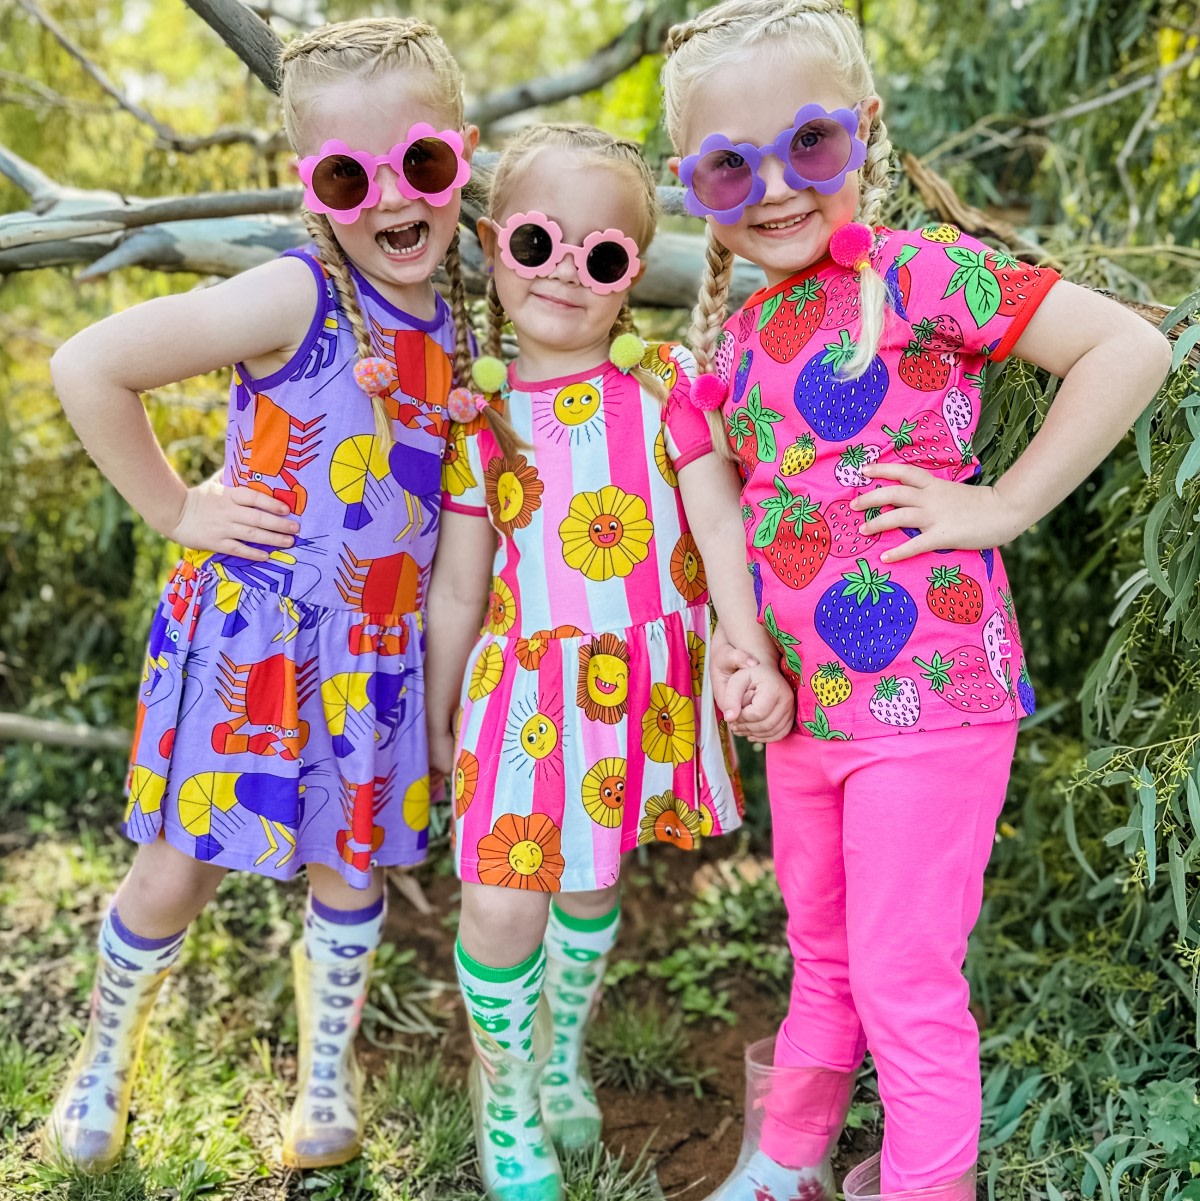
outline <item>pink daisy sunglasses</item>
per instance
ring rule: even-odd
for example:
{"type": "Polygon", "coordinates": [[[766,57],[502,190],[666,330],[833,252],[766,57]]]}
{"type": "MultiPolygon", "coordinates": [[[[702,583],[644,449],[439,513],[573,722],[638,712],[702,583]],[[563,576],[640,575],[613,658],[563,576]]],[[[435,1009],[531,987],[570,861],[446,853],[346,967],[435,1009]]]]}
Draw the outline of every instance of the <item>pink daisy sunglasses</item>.
{"type": "Polygon", "coordinates": [[[312,212],[324,213],[343,226],[356,221],[363,211],[378,204],[382,193],[376,178],[379,167],[387,163],[396,174],[398,192],[407,199],[422,199],[435,207],[445,206],[470,176],[470,166],[463,153],[464,145],[461,133],[451,130],[436,131],[430,124],[418,123],[409,130],[407,139],[394,145],[384,156],[352,148],[338,140],[325,141],[316,155],[298,159],[299,176],[306,188],[303,204],[312,212]]]}
{"type": "Polygon", "coordinates": [[[630,287],[641,267],[637,244],[620,230],[608,229],[587,234],[581,245],[566,244],[561,226],[544,214],[535,212],[511,214],[503,225],[490,222],[496,232],[501,261],[521,277],[527,279],[550,276],[568,254],[573,257],[581,283],[597,295],[605,295],[630,287]]]}

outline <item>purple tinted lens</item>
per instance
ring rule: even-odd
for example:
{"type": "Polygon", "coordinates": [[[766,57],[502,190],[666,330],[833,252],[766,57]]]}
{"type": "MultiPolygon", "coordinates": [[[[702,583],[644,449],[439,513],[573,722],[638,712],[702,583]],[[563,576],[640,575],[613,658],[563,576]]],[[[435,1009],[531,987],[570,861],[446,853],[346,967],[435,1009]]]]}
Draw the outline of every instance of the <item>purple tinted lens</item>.
{"type": "Polygon", "coordinates": [[[315,195],[326,207],[338,211],[350,210],[362,204],[368,194],[370,180],[361,164],[347,155],[327,155],[319,161],[312,175],[312,188],[315,195]]]}
{"type": "Polygon", "coordinates": [[[435,195],[449,188],[457,174],[458,162],[454,149],[446,142],[437,138],[425,138],[412,143],[405,152],[403,163],[403,172],[406,179],[413,188],[427,195],[435,195]]]}
{"type": "Polygon", "coordinates": [[[729,149],[713,150],[702,156],[697,163],[692,178],[692,190],[698,200],[707,208],[719,212],[734,208],[743,203],[751,193],[754,175],[750,164],[737,152],[729,149]]]}
{"type": "Polygon", "coordinates": [[[793,170],[804,179],[815,181],[826,181],[834,178],[844,169],[850,157],[852,145],[850,135],[843,126],[830,119],[818,119],[807,123],[798,129],[792,139],[789,157],[793,170]]]}

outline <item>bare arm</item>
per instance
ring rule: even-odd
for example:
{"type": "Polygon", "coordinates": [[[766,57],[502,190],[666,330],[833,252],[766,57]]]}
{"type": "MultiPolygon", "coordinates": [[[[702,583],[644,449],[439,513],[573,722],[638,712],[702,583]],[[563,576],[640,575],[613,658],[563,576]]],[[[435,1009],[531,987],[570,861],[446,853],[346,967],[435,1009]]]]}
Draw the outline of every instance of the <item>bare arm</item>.
{"type": "Polygon", "coordinates": [[[479,635],[487,603],[497,543],[495,532],[486,517],[443,510],[428,599],[428,625],[426,641],[425,694],[431,769],[446,776],[452,769],[453,744],[452,725],[470,652],[479,635]]]}
{"type": "Polygon", "coordinates": [[[248,489],[227,490],[208,483],[190,491],[160,451],[138,393],[225,367],[244,359],[268,356],[301,342],[316,309],[316,284],[307,266],[294,259],[279,259],[207,289],[156,299],[114,315],[76,334],[57,351],[51,362],[52,378],[68,417],[92,458],[129,504],[158,532],[188,544],[197,501],[209,517],[213,506],[224,505],[232,534],[244,523],[247,537],[273,545],[291,545],[295,523],[269,514],[287,514],[285,504],[248,489]],[[248,494],[234,501],[232,493],[248,494]]]}
{"type": "Polygon", "coordinates": [[[951,483],[911,465],[869,465],[862,470],[867,477],[897,481],[892,485],[858,496],[851,506],[859,511],[873,506],[895,506],[862,526],[868,534],[901,527],[919,528],[922,534],[880,556],[889,563],[941,547],[977,549],[1001,545],[1016,537],[1067,497],[1107,455],[1154,396],[1170,368],[1170,351],[1166,339],[1147,322],[1114,302],[1070,283],[1059,282],[1049,291],[1015,346],[1013,353],[1063,378],[1040,430],[1010,469],[990,489],[951,483]]]}

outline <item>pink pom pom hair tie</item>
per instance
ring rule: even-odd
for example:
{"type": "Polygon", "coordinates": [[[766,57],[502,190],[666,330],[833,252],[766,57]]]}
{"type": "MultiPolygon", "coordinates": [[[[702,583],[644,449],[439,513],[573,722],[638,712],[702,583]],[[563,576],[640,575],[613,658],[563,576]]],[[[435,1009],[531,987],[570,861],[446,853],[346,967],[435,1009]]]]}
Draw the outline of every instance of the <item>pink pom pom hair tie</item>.
{"type": "Polygon", "coordinates": [[[353,371],[355,381],[360,388],[370,396],[385,394],[398,380],[395,366],[386,359],[378,357],[365,357],[356,362],[353,371]]]}
{"type": "Polygon", "coordinates": [[[447,400],[447,410],[452,421],[462,424],[471,422],[488,407],[488,398],[480,393],[474,393],[464,387],[456,387],[450,391],[447,400]]]}
{"type": "Polygon", "coordinates": [[[869,265],[869,257],[874,238],[873,232],[867,225],[852,221],[836,230],[830,239],[829,252],[834,261],[844,267],[860,272],[869,265]]]}
{"type": "Polygon", "coordinates": [[[692,385],[690,395],[691,402],[694,407],[705,412],[718,410],[722,407],[729,388],[723,379],[714,374],[701,374],[692,385]]]}

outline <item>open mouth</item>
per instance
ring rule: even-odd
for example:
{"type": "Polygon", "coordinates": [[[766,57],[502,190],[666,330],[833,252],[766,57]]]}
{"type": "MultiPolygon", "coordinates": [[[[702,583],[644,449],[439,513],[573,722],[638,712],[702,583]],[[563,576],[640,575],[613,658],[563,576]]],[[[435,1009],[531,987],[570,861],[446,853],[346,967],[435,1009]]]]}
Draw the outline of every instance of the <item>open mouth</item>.
{"type": "Polygon", "coordinates": [[[382,250],[391,257],[400,258],[412,257],[420,253],[427,243],[429,232],[428,224],[423,221],[418,221],[387,228],[378,232],[375,240],[382,250]]]}
{"type": "Polygon", "coordinates": [[[788,218],[775,221],[758,223],[753,227],[757,230],[773,233],[783,232],[792,230],[805,223],[811,214],[807,212],[788,218]]]}
{"type": "Polygon", "coordinates": [[[600,693],[604,695],[611,695],[616,692],[617,686],[616,682],[611,683],[602,679],[597,678],[595,682],[595,686],[600,693]]]}

